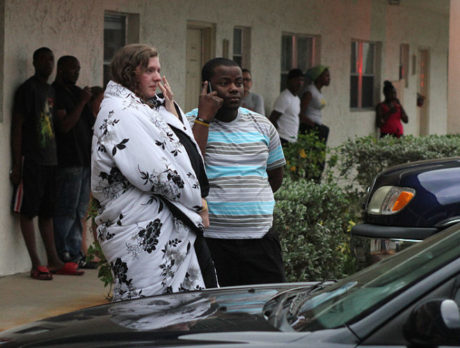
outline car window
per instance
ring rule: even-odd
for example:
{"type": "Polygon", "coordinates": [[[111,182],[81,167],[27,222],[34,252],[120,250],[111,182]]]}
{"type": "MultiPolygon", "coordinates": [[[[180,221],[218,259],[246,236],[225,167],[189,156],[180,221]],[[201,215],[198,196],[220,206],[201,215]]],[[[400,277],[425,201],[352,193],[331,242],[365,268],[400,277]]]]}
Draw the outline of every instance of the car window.
{"type": "Polygon", "coordinates": [[[313,296],[303,296],[307,298],[300,302],[294,300],[295,308],[291,307],[286,314],[286,318],[291,327],[299,331],[312,331],[327,328],[334,328],[352,323],[392,298],[411,285],[427,276],[460,255],[460,227],[455,226],[405,250],[337,283],[319,292],[313,296]]]}

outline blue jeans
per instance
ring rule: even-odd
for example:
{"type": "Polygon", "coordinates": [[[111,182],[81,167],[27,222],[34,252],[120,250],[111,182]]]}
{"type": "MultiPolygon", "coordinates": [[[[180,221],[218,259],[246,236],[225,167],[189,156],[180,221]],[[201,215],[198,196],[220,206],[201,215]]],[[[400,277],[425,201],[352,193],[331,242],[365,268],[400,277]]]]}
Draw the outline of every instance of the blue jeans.
{"type": "Polygon", "coordinates": [[[71,258],[76,260],[79,259],[82,240],[82,220],[86,215],[89,202],[90,190],[90,167],[69,167],[67,168],[58,168],[56,173],[57,189],[54,223],[55,238],[57,251],[61,257],[66,253],[70,254],[71,258]]]}

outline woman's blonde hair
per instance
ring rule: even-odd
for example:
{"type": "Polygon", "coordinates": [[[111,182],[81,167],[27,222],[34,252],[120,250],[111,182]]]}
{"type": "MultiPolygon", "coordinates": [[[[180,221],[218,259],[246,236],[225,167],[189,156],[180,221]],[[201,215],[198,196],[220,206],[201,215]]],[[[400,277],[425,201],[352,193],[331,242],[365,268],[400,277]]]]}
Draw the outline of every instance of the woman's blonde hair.
{"type": "Polygon", "coordinates": [[[138,85],[138,81],[136,75],[136,68],[140,66],[142,73],[147,68],[150,58],[159,56],[156,48],[143,44],[130,44],[123,47],[116,52],[111,63],[111,68],[112,80],[118,83],[134,92],[136,92],[138,85]]]}

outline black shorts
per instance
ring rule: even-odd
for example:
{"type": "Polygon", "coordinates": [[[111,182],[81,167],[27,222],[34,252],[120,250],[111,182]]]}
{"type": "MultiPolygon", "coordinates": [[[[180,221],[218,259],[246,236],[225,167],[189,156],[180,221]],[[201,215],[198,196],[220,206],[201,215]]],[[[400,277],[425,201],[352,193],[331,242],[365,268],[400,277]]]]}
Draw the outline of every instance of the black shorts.
{"type": "Polygon", "coordinates": [[[12,212],[19,213],[32,218],[36,216],[45,217],[54,217],[54,204],[56,197],[56,180],[55,176],[56,170],[56,166],[43,166],[35,163],[29,160],[24,160],[22,171],[22,179],[20,184],[14,187],[12,203],[12,212]]]}
{"type": "Polygon", "coordinates": [[[268,232],[262,239],[224,239],[206,238],[207,243],[214,261],[220,286],[227,286],[286,282],[281,252],[281,248],[278,235],[272,232],[268,232]]]}

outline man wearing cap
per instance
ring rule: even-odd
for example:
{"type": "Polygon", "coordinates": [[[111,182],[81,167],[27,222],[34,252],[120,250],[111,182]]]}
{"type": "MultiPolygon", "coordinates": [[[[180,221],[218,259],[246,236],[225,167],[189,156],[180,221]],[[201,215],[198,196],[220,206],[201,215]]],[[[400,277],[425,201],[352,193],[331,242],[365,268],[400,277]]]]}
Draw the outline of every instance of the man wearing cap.
{"type": "Polygon", "coordinates": [[[300,99],[298,95],[303,87],[304,81],[304,75],[300,69],[293,69],[289,71],[287,78],[287,88],[281,92],[280,96],[276,99],[273,110],[269,117],[272,123],[274,124],[278,131],[282,144],[289,142],[296,142],[299,128],[300,99]]]}

